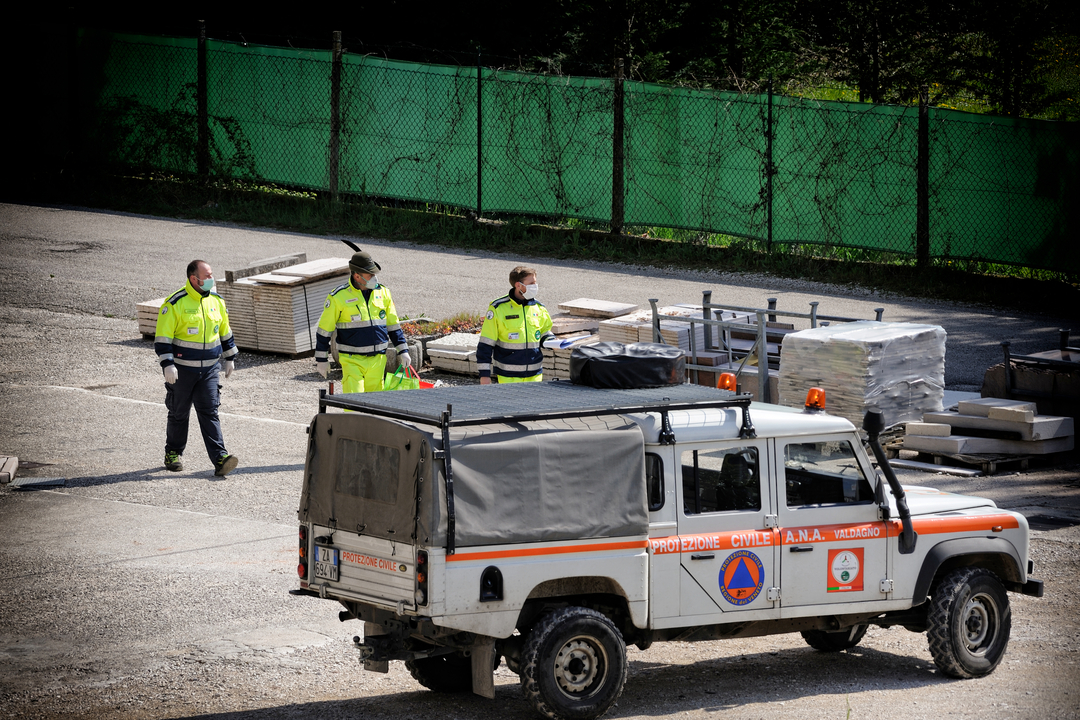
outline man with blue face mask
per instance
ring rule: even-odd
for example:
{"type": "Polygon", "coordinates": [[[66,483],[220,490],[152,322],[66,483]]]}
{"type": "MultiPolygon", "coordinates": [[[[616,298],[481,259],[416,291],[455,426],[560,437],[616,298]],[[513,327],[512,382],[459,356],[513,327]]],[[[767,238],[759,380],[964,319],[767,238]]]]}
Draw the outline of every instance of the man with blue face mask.
{"type": "Polygon", "coordinates": [[[165,379],[168,416],[164,466],[171,471],[183,470],[182,456],[187,443],[190,412],[194,404],[205,447],[214,466],[216,476],[225,476],[237,467],[238,459],[225,449],[218,411],[220,400],[219,368],[229,377],[234,369],[234,359],[238,352],[230,327],[225,302],[215,291],[211,266],[205,260],[193,260],[187,267],[187,284],[163,302],[156,323],[155,348],[165,379]]]}
{"type": "Polygon", "coordinates": [[[351,274],[349,282],[334,289],[328,296],[318,323],[315,356],[317,371],[325,378],[328,373],[331,335],[335,333],[339,360],[343,371],[342,389],[346,393],[373,392],[382,391],[386,361],[386,351],[392,342],[397,353],[398,363],[407,368],[411,363],[407,344],[389,289],[378,281],[376,274],[381,268],[366,251],[357,251],[351,258],[349,264],[351,274]]]}
{"type": "Polygon", "coordinates": [[[544,305],[537,301],[538,287],[535,269],[518,265],[509,275],[511,289],[508,294],[493,301],[488,307],[477,350],[477,365],[481,385],[491,384],[493,378],[500,383],[542,381],[543,357],[541,348],[544,341],[555,337],[551,331],[552,320],[544,305]]]}

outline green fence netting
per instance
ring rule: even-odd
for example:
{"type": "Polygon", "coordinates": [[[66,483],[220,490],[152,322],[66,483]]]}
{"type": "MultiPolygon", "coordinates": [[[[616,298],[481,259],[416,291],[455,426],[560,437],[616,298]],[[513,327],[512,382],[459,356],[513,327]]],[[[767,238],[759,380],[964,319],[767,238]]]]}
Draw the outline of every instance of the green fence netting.
{"type": "Polygon", "coordinates": [[[931,256],[949,259],[973,259],[992,258],[995,262],[1076,272],[1080,267],[1080,244],[1077,235],[1080,224],[1080,124],[980,116],[957,111],[930,109],[930,218],[931,256]]]}
{"type": "Polygon", "coordinates": [[[766,240],[776,244],[815,244],[916,254],[919,198],[928,210],[930,257],[1012,264],[1076,272],[1080,266],[1077,235],[1080,188],[1080,133],[1076,124],[1007,119],[929,108],[927,191],[919,195],[919,109],[680,88],[624,81],[622,218],[613,216],[616,81],[409,63],[345,53],[336,67],[330,51],[254,46],[209,40],[204,47],[206,82],[199,85],[197,40],[86,32],[80,33],[76,145],[81,159],[112,169],[183,173],[198,172],[199,98],[205,98],[206,171],[211,177],[259,181],[323,191],[544,217],[677,228],[766,240]]]}

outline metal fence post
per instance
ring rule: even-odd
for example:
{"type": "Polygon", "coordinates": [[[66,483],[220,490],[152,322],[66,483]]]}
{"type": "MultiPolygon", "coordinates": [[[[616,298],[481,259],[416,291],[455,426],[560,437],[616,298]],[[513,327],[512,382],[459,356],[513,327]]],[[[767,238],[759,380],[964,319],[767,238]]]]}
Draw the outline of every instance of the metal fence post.
{"type": "Polygon", "coordinates": [[[917,267],[925,267],[929,264],[930,256],[929,215],[929,133],[928,108],[929,98],[928,86],[924,85],[920,87],[919,96],[917,169],[916,189],[917,193],[917,208],[915,250],[917,267]]]}
{"type": "Polygon", "coordinates": [[[341,31],[332,31],[332,50],[330,110],[331,114],[330,121],[329,168],[329,190],[332,203],[336,204],[339,200],[340,126],[341,122],[340,111],[340,98],[342,67],[341,31]]]}
{"type": "Polygon", "coordinates": [[[612,173],[612,205],[610,230],[613,235],[622,235],[624,227],[624,117],[624,62],[623,58],[617,58],[615,65],[615,72],[613,100],[613,150],[612,173]]]}
{"type": "Polygon", "coordinates": [[[479,47],[477,53],[477,89],[476,93],[477,111],[477,128],[476,132],[477,144],[477,178],[476,201],[476,214],[478,219],[482,214],[482,131],[483,127],[482,116],[482,75],[481,52],[479,47]]]}
{"type": "Polygon", "coordinates": [[[197,148],[196,152],[197,172],[200,177],[207,181],[209,174],[209,142],[208,109],[207,66],[206,30],[205,21],[199,20],[199,31],[197,45],[197,86],[196,90],[197,108],[197,148]]]}
{"type": "Polygon", "coordinates": [[[768,94],[767,101],[766,140],[766,214],[767,252],[771,255],[773,240],[773,176],[774,172],[773,163],[773,121],[772,117],[773,103],[773,83],[771,75],[768,80],[767,89],[768,94]]]}
{"type": "MultiPolygon", "coordinates": [[[[711,304],[712,294],[711,290],[704,290],[702,302],[702,318],[709,321],[712,317],[712,310],[707,306],[711,304]]],[[[703,334],[704,348],[707,352],[713,348],[712,338],[712,326],[706,322],[703,326],[703,334]]],[[[691,337],[694,335],[691,331],[691,337]]]]}

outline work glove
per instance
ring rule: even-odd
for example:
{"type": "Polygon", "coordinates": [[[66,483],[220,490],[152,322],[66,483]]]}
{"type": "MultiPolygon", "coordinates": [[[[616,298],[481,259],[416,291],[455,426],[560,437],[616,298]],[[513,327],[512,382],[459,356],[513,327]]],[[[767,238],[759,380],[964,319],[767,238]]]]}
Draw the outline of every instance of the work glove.
{"type": "Polygon", "coordinates": [[[324,379],[327,378],[329,362],[327,361],[317,361],[316,365],[317,371],[324,379]]]}
{"type": "Polygon", "coordinates": [[[411,365],[411,358],[408,352],[398,353],[398,361],[401,366],[408,369],[411,365]]]}
{"type": "Polygon", "coordinates": [[[164,366],[163,371],[166,384],[173,384],[177,382],[178,376],[178,371],[175,365],[169,364],[171,365],[164,366]]]}
{"type": "Polygon", "coordinates": [[[229,378],[234,370],[235,368],[235,362],[232,360],[226,360],[224,363],[224,374],[225,378],[229,378]]]}

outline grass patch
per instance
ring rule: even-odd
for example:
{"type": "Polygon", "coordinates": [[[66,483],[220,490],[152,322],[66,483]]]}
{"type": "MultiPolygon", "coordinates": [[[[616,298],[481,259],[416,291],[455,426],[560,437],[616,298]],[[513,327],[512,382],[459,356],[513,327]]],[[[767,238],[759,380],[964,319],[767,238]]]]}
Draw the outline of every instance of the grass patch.
{"type": "Polygon", "coordinates": [[[668,228],[627,227],[625,236],[613,236],[604,225],[577,220],[546,224],[519,217],[468,219],[462,209],[422,203],[392,207],[352,198],[336,204],[313,192],[269,186],[255,186],[226,183],[205,185],[181,178],[162,176],[154,177],[99,177],[49,184],[47,191],[24,192],[20,200],[35,202],[62,202],[137,213],[278,229],[304,233],[369,237],[499,253],[516,253],[526,244],[531,254],[565,260],[613,261],[636,265],[764,274],[776,277],[806,279],[922,298],[964,302],[1080,318],[1080,275],[960,260],[939,260],[924,268],[916,267],[912,256],[854,248],[774,244],[771,249],[758,240],[668,228]]]}

